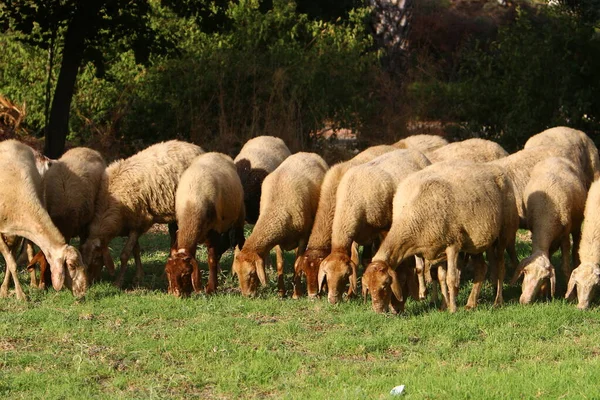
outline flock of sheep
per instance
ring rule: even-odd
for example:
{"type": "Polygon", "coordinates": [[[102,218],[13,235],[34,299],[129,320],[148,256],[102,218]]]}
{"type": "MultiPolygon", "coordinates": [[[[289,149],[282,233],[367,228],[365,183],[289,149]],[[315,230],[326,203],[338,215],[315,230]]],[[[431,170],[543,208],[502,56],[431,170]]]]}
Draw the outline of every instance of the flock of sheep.
{"type": "Polygon", "coordinates": [[[242,295],[253,296],[259,284],[265,285],[270,251],[275,247],[279,294],[285,295],[282,250],[295,250],[293,298],[303,296],[304,284],[310,298],[325,290],[331,304],[358,292],[358,265],[364,266],[361,283],[363,296],[371,295],[373,308],[376,312],[402,311],[407,297],[424,300],[428,281],[432,281],[433,297],[441,291],[443,307],[454,313],[461,271],[473,267],[474,284],[466,308],[475,307],[489,267],[490,278],[496,287],[495,305],[503,304],[502,287],[505,277],[504,252],[508,252],[514,270],[513,283],[523,277],[521,303],[529,303],[543,291],[555,296],[556,274],[549,258],[559,247],[562,252],[561,270],[568,285],[565,297],[578,296],[580,308],[587,308],[600,281],[600,164],[597,147],[584,132],[558,126],[531,137],[522,150],[510,155],[495,142],[475,138],[449,144],[439,136],[415,135],[393,144],[370,147],[349,160],[330,166],[316,153],[300,152],[292,155],[281,139],[264,135],[248,141],[234,160],[222,153],[205,153],[198,145],[174,140],[156,144],[126,159],[118,160],[107,166],[101,154],[88,148],[72,148],[58,160],[49,160],[28,146],[14,140],[0,141],[0,183],[5,190],[0,200],[0,249],[8,268],[0,291],[0,297],[6,297],[11,276],[18,299],[26,299],[17,275],[17,256],[26,246],[32,285],[43,288],[51,284],[57,291],[66,285],[77,298],[84,295],[89,284],[98,279],[104,265],[112,275],[116,270],[108,247],[113,237],[126,236],[115,284],[122,287],[126,266],[133,253],[139,281],[144,276],[138,240],[154,223],[168,224],[172,247],[165,268],[170,293],[181,297],[204,288],[196,254],[199,243],[208,246],[208,280],[204,290],[209,294],[217,290],[218,260],[227,249],[236,248],[231,272],[238,277],[242,295]],[[514,248],[518,227],[532,231],[532,254],[519,262],[514,248]],[[244,223],[256,224],[250,236],[244,238],[244,223]],[[81,253],[68,242],[79,235],[81,253]],[[40,283],[33,267],[40,263],[40,283]],[[41,250],[34,256],[32,242],[41,250]],[[358,245],[364,248],[359,261],[358,245]]]}

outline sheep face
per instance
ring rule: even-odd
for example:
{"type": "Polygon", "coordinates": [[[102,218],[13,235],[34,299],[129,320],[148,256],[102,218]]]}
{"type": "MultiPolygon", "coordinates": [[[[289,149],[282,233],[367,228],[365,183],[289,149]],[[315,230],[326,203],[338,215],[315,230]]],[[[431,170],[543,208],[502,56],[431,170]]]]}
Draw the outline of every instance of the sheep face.
{"type": "Polygon", "coordinates": [[[256,253],[245,252],[244,250],[240,251],[236,250],[234,261],[232,267],[232,273],[237,274],[240,284],[241,293],[245,296],[255,296],[257,290],[259,280],[263,286],[266,285],[266,278],[263,259],[256,253]]]}
{"type": "Polygon", "coordinates": [[[165,271],[168,279],[169,285],[168,292],[177,297],[188,296],[191,294],[192,289],[196,292],[200,292],[200,277],[198,265],[196,259],[184,251],[179,251],[169,257],[165,267],[165,271]]]}
{"type": "Polygon", "coordinates": [[[588,309],[590,302],[593,298],[596,289],[600,284],[600,266],[592,263],[583,263],[572,271],[568,284],[567,292],[565,298],[570,299],[574,294],[575,287],[577,289],[578,305],[578,309],[588,309]]]}
{"type": "Polygon", "coordinates": [[[52,283],[55,290],[61,290],[64,284],[71,290],[74,296],[79,298],[84,296],[87,289],[87,278],[85,264],[83,263],[81,255],[77,249],[69,245],[65,245],[57,257],[49,256],[48,261],[50,265],[52,283]]]}
{"type": "Polygon", "coordinates": [[[319,269],[318,279],[319,283],[319,292],[323,287],[325,282],[327,282],[328,292],[328,299],[331,304],[335,304],[340,301],[348,283],[350,283],[351,291],[356,293],[356,266],[349,256],[344,253],[336,252],[331,254],[323,260],[319,269]]]}
{"type": "Polygon", "coordinates": [[[299,259],[299,271],[301,271],[305,274],[308,296],[313,298],[317,296],[320,291],[319,280],[319,272],[321,264],[326,257],[328,253],[326,250],[320,249],[309,249],[299,259]]]}
{"type": "Polygon", "coordinates": [[[103,242],[98,238],[87,240],[81,247],[84,264],[88,266],[89,276],[94,280],[100,276],[100,272],[103,266],[106,266],[110,274],[113,275],[115,271],[115,267],[107,244],[103,242]]]}
{"type": "MultiPolygon", "coordinates": [[[[371,294],[373,310],[378,313],[384,313],[389,311],[390,305],[393,306],[399,302],[403,302],[403,298],[400,283],[395,271],[390,268],[385,262],[379,261],[375,261],[368,265],[362,277],[362,289],[365,302],[368,294],[371,294]]],[[[397,311],[394,306],[394,311],[397,311]]]]}
{"type": "Polygon", "coordinates": [[[554,297],[555,287],[555,273],[554,268],[547,257],[540,252],[522,260],[516,271],[516,276],[515,281],[521,275],[523,275],[522,292],[520,299],[520,304],[528,304],[532,302],[538,294],[543,283],[549,280],[551,288],[551,296],[554,297]]]}

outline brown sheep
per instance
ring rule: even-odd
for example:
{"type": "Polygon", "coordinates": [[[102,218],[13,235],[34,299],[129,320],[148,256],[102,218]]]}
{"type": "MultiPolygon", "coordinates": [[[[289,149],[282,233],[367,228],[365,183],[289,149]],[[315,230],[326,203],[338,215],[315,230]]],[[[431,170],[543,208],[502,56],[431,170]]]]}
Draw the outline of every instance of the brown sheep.
{"type": "MultiPolygon", "coordinates": [[[[156,223],[174,223],[176,219],[175,212],[175,193],[180,176],[187,168],[195,157],[205,152],[199,146],[181,141],[172,140],[153,145],[129,158],[115,161],[108,166],[103,175],[95,206],[95,215],[90,225],[88,239],[82,246],[83,257],[88,263],[101,255],[103,262],[110,269],[114,267],[108,248],[109,243],[115,236],[128,236],[120,257],[120,269],[114,285],[122,287],[127,263],[133,251],[137,268],[136,281],[141,282],[143,275],[138,238],[156,223]]],[[[171,227],[169,232],[173,235],[174,231],[171,227]]]]}
{"type": "MultiPolygon", "coordinates": [[[[300,152],[289,157],[263,181],[259,217],[253,231],[246,241],[242,249],[234,257],[232,272],[238,275],[242,294],[248,296],[255,295],[258,281],[265,285],[266,279],[264,260],[274,246],[279,245],[286,250],[296,249],[297,257],[302,255],[308,240],[316,213],[321,185],[327,168],[325,161],[317,154],[300,152]]],[[[278,264],[278,289],[280,295],[284,295],[283,266],[278,264]]],[[[294,275],[294,298],[299,297],[299,275],[297,270],[294,275]]],[[[295,271],[299,263],[295,262],[295,271]]]]}
{"type": "Polygon", "coordinates": [[[206,288],[207,293],[213,293],[217,287],[217,268],[221,256],[228,246],[221,246],[221,234],[227,234],[232,230],[238,245],[244,246],[244,226],[245,220],[243,188],[232,159],[224,154],[216,153],[206,153],[195,158],[191,165],[181,176],[175,197],[178,228],[177,237],[166,265],[165,270],[169,283],[169,292],[178,297],[190,295],[192,288],[196,293],[201,290],[200,275],[196,255],[197,244],[206,242],[208,252],[209,282],[206,288]]]}
{"type": "MultiPolygon", "coordinates": [[[[365,163],[385,153],[396,150],[393,146],[381,145],[368,148],[351,159],[334,165],[327,171],[322,184],[317,211],[306,251],[301,257],[298,265],[299,271],[306,276],[306,284],[309,297],[316,297],[319,291],[318,282],[318,277],[319,267],[322,261],[331,251],[331,242],[333,219],[335,214],[336,198],[337,191],[340,181],[344,175],[351,167],[365,163]]],[[[357,258],[354,262],[358,262],[357,258]]]]}

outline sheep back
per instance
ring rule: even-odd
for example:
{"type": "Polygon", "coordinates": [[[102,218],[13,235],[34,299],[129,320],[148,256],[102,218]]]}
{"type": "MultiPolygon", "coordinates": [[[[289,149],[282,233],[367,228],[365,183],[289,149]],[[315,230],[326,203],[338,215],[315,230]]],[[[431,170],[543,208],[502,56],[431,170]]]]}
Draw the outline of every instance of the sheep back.
{"type": "Polygon", "coordinates": [[[426,155],[432,163],[451,160],[462,160],[476,162],[488,162],[508,156],[508,153],[498,144],[492,141],[478,138],[473,138],[462,141],[448,144],[426,154],[426,155]]]}
{"type": "Polygon", "coordinates": [[[244,189],[244,201],[246,208],[246,217],[248,222],[255,223],[258,218],[262,183],[265,177],[276,169],[285,159],[291,155],[289,150],[282,139],[271,136],[260,136],[247,141],[234,161],[244,189]]]}
{"type": "Polygon", "coordinates": [[[448,144],[448,141],[440,136],[436,135],[420,134],[416,135],[410,136],[400,140],[393,145],[396,147],[402,149],[412,149],[420,151],[424,153],[433,151],[439,148],[448,144]]]}

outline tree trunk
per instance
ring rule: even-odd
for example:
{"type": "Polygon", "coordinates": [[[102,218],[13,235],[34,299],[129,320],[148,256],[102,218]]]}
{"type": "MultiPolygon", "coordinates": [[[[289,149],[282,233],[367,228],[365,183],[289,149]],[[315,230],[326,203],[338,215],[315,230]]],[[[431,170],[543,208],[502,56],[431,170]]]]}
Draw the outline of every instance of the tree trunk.
{"type": "Polygon", "coordinates": [[[65,143],[68,132],[70,109],[79,68],[82,62],[86,43],[86,38],[94,31],[99,11],[103,1],[89,1],[79,6],[68,27],[65,36],[62,61],[51,108],[49,122],[45,130],[45,144],[44,155],[55,159],[60,157],[64,151],[65,143]]]}

